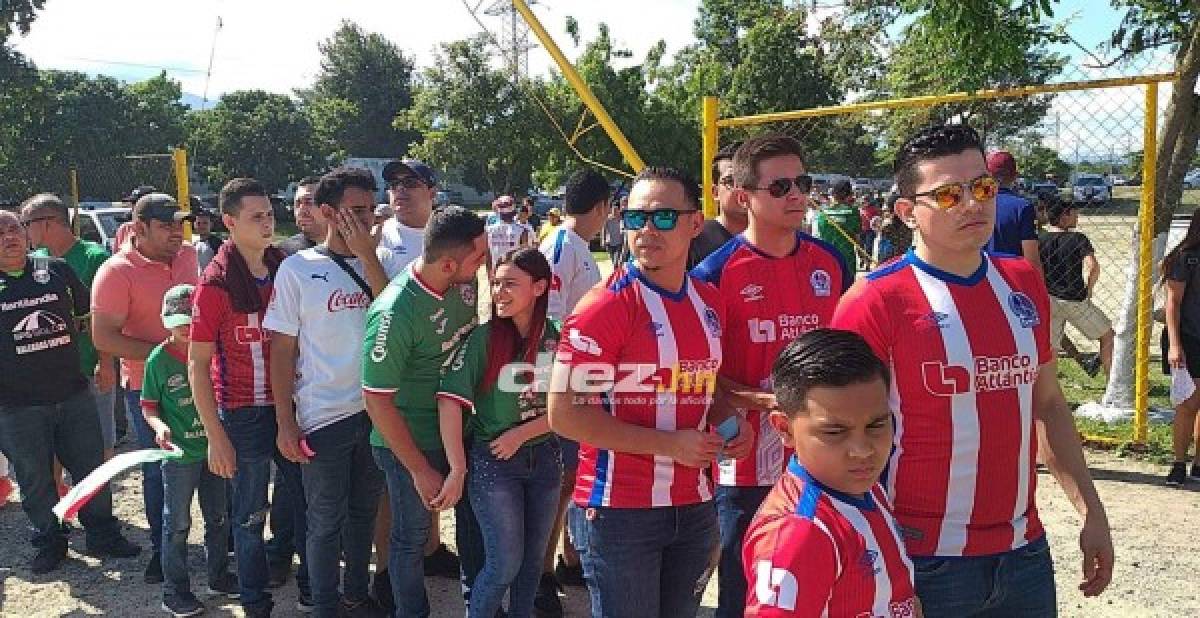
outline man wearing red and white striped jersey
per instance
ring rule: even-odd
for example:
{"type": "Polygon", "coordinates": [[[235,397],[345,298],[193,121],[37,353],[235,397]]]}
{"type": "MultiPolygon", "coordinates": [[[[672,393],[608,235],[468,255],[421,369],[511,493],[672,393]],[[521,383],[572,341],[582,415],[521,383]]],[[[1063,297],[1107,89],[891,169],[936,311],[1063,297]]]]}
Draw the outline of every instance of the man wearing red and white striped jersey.
{"type": "Polygon", "coordinates": [[[893,438],[888,398],[890,373],[861,337],[851,332],[821,328],[802,335],[780,353],[770,373],[778,405],[767,418],[795,454],[750,524],[744,545],[745,575],[750,589],[743,601],[745,617],[861,616],[899,618],[920,616],[913,586],[912,569],[883,488],[877,482],[886,465],[893,438]]]}
{"type": "Polygon", "coordinates": [[[894,172],[900,192],[896,214],[920,231],[913,251],[852,287],[840,304],[832,325],[860,333],[895,373],[892,401],[896,431],[886,482],[910,554],[915,558],[917,590],[930,615],[963,615],[985,610],[1001,615],[1054,615],[1055,607],[1054,573],[1035,502],[1037,450],[1084,520],[1080,543],[1084,559],[1082,591],[1088,596],[1100,595],[1111,578],[1113,554],[1106,515],[1088,472],[1069,409],[1058,384],[1055,359],[1048,340],[1049,299],[1041,277],[1023,260],[985,254],[982,250],[992,232],[997,184],[989,175],[978,135],[967,126],[928,127],[906,142],[897,155],[894,172]],[[1003,581],[1003,591],[962,582],[1003,581]]]}
{"type": "Polygon", "coordinates": [[[726,304],[727,320],[722,336],[724,360],[719,376],[733,384],[734,402],[754,430],[754,449],[751,456],[740,459],[723,458],[715,468],[717,483],[716,499],[721,535],[721,557],[718,571],[719,597],[716,617],[733,618],[742,615],[746,594],[741,557],[742,540],[750,520],[785,467],[786,455],[784,444],[768,420],[771,365],[782,349],[805,333],[829,324],[840,296],[852,282],[835,248],[800,231],[804,227],[811,177],[806,174],[801,145],[790,137],[778,135],[749,139],[734,153],[732,200],[745,207],[750,222],[744,234],[735,236],[693,269],[694,275],[717,286],[726,304]]]}
{"type": "MultiPolygon", "coordinates": [[[[721,421],[708,413],[722,356],[723,305],[715,288],[686,274],[687,247],[700,230],[699,193],[696,183],[677,170],[649,166],[635,180],[622,218],[633,259],[583,298],[564,326],[549,393],[550,426],[559,434],[582,443],[570,523],[591,595],[593,616],[694,616],[715,559],[718,531],[710,481],[701,471],[716,460],[724,441],[708,427],[721,421]]],[[[725,447],[736,457],[749,449],[749,426],[740,421],[741,437],[725,447]]]]}
{"type": "MultiPolygon", "coordinates": [[[[223,220],[230,233],[230,242],[223,244],[206,268],[195,293],[189,355],[189,375],[196,408],[209,440],[209,467],[214,474],[233,480],[233,527],[240,600],[247,616],[269,615],[272,605],[267,586],[267,565],[263,536],[272,458],[279,467],[285,483],[275,491],[301,493],[299,466],[279,456],[275,448],[275,413],[269,373],[269,336],[262,323],[272,293],[274,276],[285,254],[273,245],[274,220],[273,209],[264,187],[256,180],[237,177],[224,185],[218,197],[223,220]]],[[[294,514],[298,519],[304,515],[298,508],[294,514]]]]}

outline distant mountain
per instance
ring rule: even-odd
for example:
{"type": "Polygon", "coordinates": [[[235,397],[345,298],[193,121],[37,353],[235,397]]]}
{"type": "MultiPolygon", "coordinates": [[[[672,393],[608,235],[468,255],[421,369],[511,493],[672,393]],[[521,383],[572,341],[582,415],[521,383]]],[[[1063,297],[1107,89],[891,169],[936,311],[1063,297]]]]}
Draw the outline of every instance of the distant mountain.
{"type": "Polygon", "coordinates": [[[216,101],[214,98],[210,98],[206,104],[201,96],[185,92],[181,96],[181,102],[194,110],[207,109],[211,108],[215,105],[216,101]]]}

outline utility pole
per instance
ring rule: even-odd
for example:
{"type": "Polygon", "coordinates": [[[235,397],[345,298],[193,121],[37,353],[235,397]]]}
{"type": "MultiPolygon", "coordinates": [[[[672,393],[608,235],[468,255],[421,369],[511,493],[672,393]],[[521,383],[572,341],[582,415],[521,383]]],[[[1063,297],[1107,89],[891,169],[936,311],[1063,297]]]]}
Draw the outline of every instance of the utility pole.
{"type": "MultiPolygon", "coordinates": [[[[506,63],[512,72],[515,84],[528,77],[529,66],[528,65],[529,51],[534,47],[530,40],[530,30],[518,11],[513,6],[511,0],[496,0],[483,11],[485,15],[506,19],[508,23],[498,30],[500,34],[498,42],[506,63]]],[[[529,5],[537,2],[528,2],[529,5]]]]}

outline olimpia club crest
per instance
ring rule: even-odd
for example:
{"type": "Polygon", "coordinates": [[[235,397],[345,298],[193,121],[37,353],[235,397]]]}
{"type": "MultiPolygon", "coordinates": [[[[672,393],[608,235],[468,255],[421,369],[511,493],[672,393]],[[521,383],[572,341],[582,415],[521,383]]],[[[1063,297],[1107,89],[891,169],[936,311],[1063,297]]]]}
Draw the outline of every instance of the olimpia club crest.
{"type": "Polygon", "coordinates": [[[1009,306],[1012,312],[1018,319],[1024,328],[1031,328],[1040,324],[1040,319],[1036,307],[1033,302],[1028,296],[1021,292],[1012,292],[1009,297],[1009,306]]]}
{"type": "Polygon", "coordinates": [[[465,305],[473,307],[476,305],[476,296],[474,287],[469,284],[459,285],[461,298],[465,305]]]}

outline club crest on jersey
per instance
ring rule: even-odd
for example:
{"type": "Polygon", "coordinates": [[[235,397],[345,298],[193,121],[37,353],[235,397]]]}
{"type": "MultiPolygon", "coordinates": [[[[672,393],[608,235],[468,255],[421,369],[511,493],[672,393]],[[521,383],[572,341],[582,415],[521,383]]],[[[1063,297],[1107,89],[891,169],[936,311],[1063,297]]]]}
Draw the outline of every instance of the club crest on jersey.
{"type": "Polygon", "coordinates": [[[810,281],[814,295],[820,297],[828,297],[831,293],[831,281],[829,273],[822,269],[815,269],[810,276],[810,281]]]}
{"type": "Polygon", "coordinates": [[[463,303],[468,306],[475,306],[476,300],[474,288],[470,285],[460,285],[460,293],[463,303]]]}
{"type": "Polygon", "coordinates": [[[1036,307],[1033,302],[1028,296],[1021,292],[1012,292],[1008,298],[1009,307],[1019,320],[1022,326],[1026,328],[1031,328],[1040,324],[1040,319],[1036,307]]]}
{"type": "Polygon", "coordinates": [[[751,283],[745,286],[740,292],[745,302],[752,302],[762,300],[764,297],[762,293],[764,289],[763,286],[751,283]]]}
{"type": "Polygon", "coordinates": [[[721,337],[721,327],[720,322],[716,313],[711,307],[706,307],[704,311],[704,319],[706,326],[713,337],[717,338],[721,337]]]}

